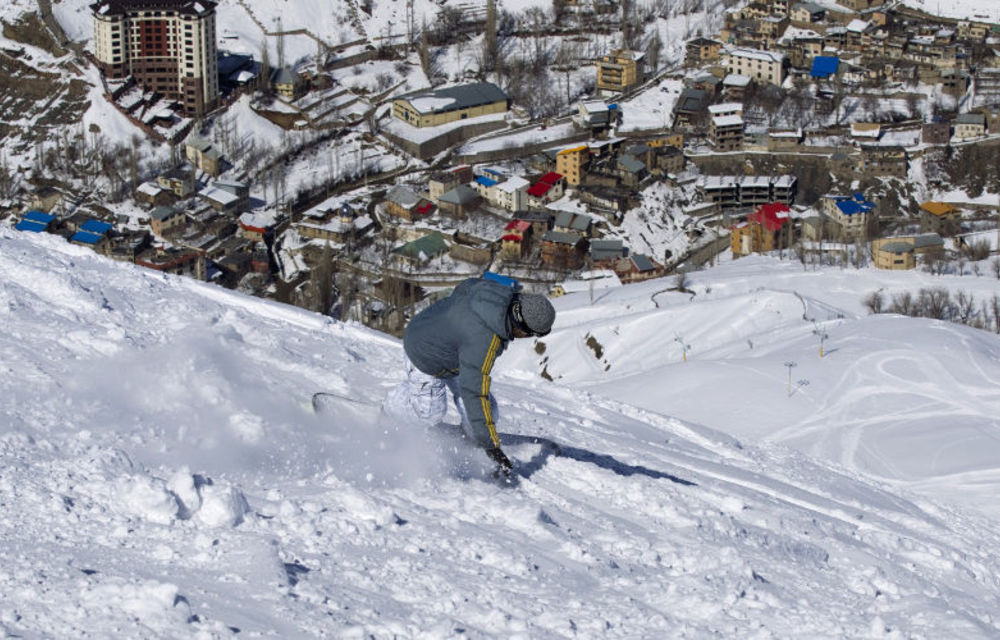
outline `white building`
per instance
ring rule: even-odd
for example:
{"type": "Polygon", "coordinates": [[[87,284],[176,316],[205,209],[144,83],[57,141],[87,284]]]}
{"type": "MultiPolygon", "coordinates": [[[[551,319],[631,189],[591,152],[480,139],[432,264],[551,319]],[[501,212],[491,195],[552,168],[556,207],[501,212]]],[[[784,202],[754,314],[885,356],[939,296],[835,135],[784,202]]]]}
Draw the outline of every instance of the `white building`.
{"type": "Polygon", "coordinates": [[[723,56],[726,67],[727,73],[748,76],[759,82],[764,82],[779,85],[784,81],[786,73],[786,60],[784,55],[775,52],[746,48],[735,48],[726,51],[723,56]]]}

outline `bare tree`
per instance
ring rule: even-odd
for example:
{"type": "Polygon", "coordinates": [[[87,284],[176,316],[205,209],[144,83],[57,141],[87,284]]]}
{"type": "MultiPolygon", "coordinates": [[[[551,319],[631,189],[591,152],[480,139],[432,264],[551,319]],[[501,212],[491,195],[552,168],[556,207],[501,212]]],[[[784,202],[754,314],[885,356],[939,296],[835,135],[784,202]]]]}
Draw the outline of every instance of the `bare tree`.
{"type": "Polygon", "coordinates": [[[908,316],[914,315],[914,302],[912,294],[907,291],[892,295],[892,303],[889,309],[890,312],[908,316]]]}
{"type": "Polygon", "coordinates": [[[950,293],[947,289],[940,287],[927,289],[921,288],[918,295],[918,304],[919,315],[934,319],[945,320],[950,318],[953,310],[950,293]]]}
{"type": "Polygon", "coordinates": [[[874,291],[864,298],[863,303],[868,310],[873,314],[879,314],[883,312],[885,300],[881,291],[874,291]]]}
{"type": "Polygon", "coordinates": [[[960,290],[956,293],[955,302],[955,311],[957,320],[963,324],[971,326],[976,314],[976,303],[973,295],[960,290]]]}

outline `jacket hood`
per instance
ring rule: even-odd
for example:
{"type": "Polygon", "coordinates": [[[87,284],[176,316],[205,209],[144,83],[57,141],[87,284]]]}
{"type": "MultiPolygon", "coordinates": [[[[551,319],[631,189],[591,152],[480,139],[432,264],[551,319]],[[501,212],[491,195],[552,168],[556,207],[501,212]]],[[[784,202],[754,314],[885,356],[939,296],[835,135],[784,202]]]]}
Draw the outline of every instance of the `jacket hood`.
{"type": "Polygon", "coordinates": [[[510,303],[515,293],[510,287],[489,280],[480,279],[469,281],[460,286],[470,285],[470,308],[487,327],[502,338],[508,341],[512,339],[512,334],[508,314],[510,303]]]}

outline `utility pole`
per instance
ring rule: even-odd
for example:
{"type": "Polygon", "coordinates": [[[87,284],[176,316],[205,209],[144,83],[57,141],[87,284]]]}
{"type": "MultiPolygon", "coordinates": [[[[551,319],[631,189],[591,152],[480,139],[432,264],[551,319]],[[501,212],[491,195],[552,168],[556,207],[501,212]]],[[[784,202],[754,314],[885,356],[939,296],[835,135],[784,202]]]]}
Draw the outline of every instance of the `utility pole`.
{"type": "Polygon", "coordinates": [[[784,365],[788,370],[788,377],[787,394],[790,398],[792,394],[792,369],[797,366],[797,363],[793,361],[785,361],[784,365]]]}
{"type": "Polygon", "coordinates": [[[825,341],[828,337],[828,335],[824,329],[823,329],[817,324],[815,328],[812,333],[817,336],[820,342],[819,353],[819,357],[822,358],[824,357],[824,345],[825,341]]]}

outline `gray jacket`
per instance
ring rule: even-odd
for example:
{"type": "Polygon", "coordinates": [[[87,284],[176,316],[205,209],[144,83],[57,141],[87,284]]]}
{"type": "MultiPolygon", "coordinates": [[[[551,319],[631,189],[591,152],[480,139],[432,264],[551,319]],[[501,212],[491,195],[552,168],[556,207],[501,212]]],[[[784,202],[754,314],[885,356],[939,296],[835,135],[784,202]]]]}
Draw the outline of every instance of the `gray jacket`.
{"type": "Polygon", "coordinates": [[[500,447],[489,399],[491,378],[490,373],[496,359],[504,350],[512,337],[508,308],[515,293],[512,288],[499,283],[481,278],[471,278],[458,285],[449,297],[439,301],[419,313],[411,321],[404,332],[404,350],[415,367],[426,374],[442,378],[458,376],[462,402],[470,421],[471,435],[477,444],[485,448],[500,447]]]}

